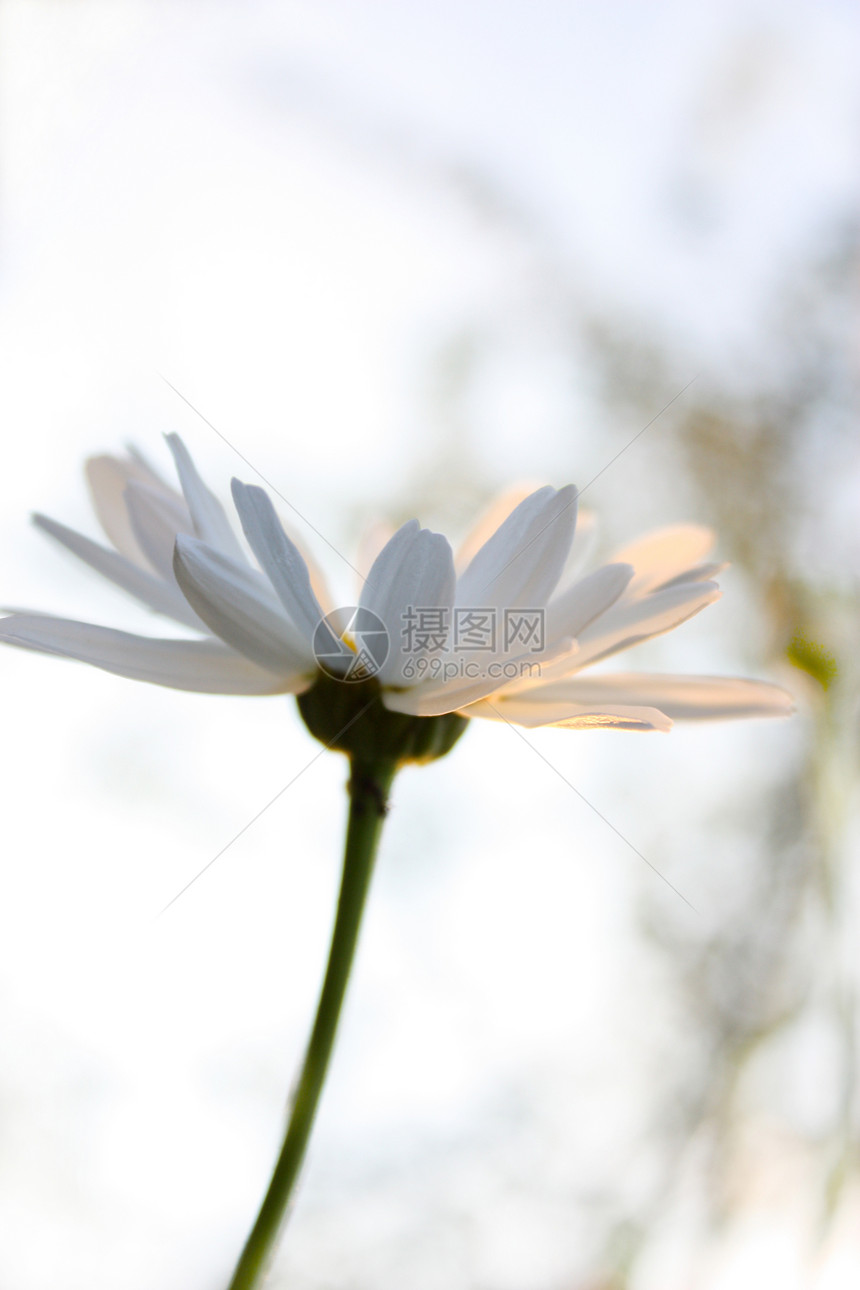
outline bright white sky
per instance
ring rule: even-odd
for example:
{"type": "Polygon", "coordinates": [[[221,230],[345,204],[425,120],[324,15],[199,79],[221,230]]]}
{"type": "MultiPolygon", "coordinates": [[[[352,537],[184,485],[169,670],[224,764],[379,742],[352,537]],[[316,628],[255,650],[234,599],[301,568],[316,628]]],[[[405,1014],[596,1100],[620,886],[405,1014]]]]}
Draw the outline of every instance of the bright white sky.
{"type": "MultiPolygon", "coordinates": [[[[178,428],[223,497],[232,474],[267,476],[334,544],[353,551],[363,524],[379,510],[399,511],[443,460],[428,402],[431,359],[457,336],[484,336],[490,353],[450,475],[459,497],[480,498],[517,476],[590,479],[612,454],[586,372],[574,381],[561,338],[565,299],[666,337],[676,356],[679,389],[696,371],[734,371],[748,384],[764,354],[770,296],[857,202],[857,11],[846,3],[447,3],[7,3],[0,18],[4,181],[0,270],[0,402],[6,458],[0,481],[0,596],[4,601],[147,630],[146,620],[43,543],[26,522],[35,508],[93,533],[79,468],[86,454],[134,441],[164,464],[160,434],[178,428]],[[227,437],[221,440],[159,380],[166,375],[227,437]]],[[[340,842],[343,765],[321,757],[161,921],[154,913],[315,756],[289,703],[203,698],[152,690],[45,657],[2,655],[4,838],[0,924],[0,1005],[3,1015],[0,1283],[22,1290],[191,1290],[222,1286],[265,1177],[316,988],[331,915],[340,842]]],[[[426,1284],[377,1264],[380,1247],[418,1248],[464,1213],[474,1234],[467,1267],[456,1244],[434,1248],[426,1286],[551,1289],[588,1257],[587,1241],[558,1210],[583,1179],[612,1187],[647,1099],[623,1054],[654,1055],[668,1034],[658,970],[638,955],[630,931],[636,894],[655,877],[558,776],[564,776],[705,912],[725,881],[702,854],[701,830],[793,743],[784,730],[748,724],[655,737],[546,735],[539,746],[560,774],[497,728],[471,730],[450,761],[400,780],[345,1029],[285,1262],[297,1290],[356,1269],[354,1285],[426,1284]],[[498,1128],[536,1087],[547,1116],[532,1157],[513,1134],[497,1159],[498,1128]],[[327,1225],[356,1185],[365,1198],[337,1246],[327,1225]],[[535,1181],[487,1199],[506,1171],[535,1181]]],[[[729,578],[730,606],[667,646],[658,666],[756,670],[755,612],[729,578]]],[[[696,516],[629,499],[654,466],[645,442],[595,489],[592,505],[657,523],[696,516]]],[[[690,1267],[658,1254],[637,1290],[692,1285],[690,1267]]],[[[708,1290],[760,1284],[757,1252],[707,1282],[708,1290]]]]}

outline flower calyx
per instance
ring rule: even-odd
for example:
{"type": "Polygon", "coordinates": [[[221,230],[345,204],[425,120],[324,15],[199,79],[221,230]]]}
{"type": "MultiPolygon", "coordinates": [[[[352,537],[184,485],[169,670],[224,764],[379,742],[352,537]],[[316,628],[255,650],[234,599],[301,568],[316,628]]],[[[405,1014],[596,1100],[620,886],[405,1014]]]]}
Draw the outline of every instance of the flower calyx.
{"type": "Polygon", "coordinates": [[[392,762],[398,765],[430,762],[448,753],[466,729],[469,720],[455,712],[429,718],[390,711],[383,703],[381,687],[375,678],[349,684],[321,673],[310,689],[297,696],[298,707],[306,726],[314,736],[328,747],[345,753],[354,760],[392,762]]]}

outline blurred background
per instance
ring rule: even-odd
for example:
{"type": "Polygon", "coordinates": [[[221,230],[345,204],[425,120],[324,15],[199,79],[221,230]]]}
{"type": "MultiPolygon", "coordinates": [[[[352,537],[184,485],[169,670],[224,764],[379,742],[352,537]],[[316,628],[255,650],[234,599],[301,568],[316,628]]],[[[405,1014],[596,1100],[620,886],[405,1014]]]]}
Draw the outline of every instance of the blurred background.
{"type": "MultiPolygon", "coordinates": [[[[180,431],[210,484],[226,500],[231,476],[268,480],[331,544],[351,558],[370,523],[413,517],[456,538],[493,493],[518,479],[587,485],[599,558],[645,529],[689,519],[718,529],[724,600],[630,658],[631,667],[770,677],[798,696],[792,721],[676,727],[670,736],[550,731],[528,737],[478,721],[446,761],[400,776],[331,1077],[291,1225],[270,1285],[298,1290],[723,1290],[855,1287],[860,1269],[858,1146],[858,605],[860,450],[857,419],[860,80],[856,76],[860,13],[848,0],[635,2],[312,0],[185,3],[6,0],[0,12],[2,203],[0,210],[0,600],[159,635],[164,629],[29,528],[35,508],[97,537],[80,469],[87,454],[134,443],[169,471],[163,433],[180,431]]],[[[2,651],[0,969],[0,1285],[16,1290],[222,1290],[268,1179],[319,985],[334,904],[345,806],[343,761],[318,752],[290,701],[184,695],[11,649],[2,651]],[[218,861],[161,917],[159,909],[220,851],[218,861]]],[[[347,604],[351,570],[292,514],[347,604]]]]}

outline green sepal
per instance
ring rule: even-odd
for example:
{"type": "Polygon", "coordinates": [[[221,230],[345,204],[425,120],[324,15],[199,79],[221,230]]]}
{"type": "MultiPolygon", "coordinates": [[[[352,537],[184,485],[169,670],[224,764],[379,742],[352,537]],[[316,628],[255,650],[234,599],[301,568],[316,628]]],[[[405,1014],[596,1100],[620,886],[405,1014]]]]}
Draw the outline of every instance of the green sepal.
{"type": "Polygon", "coordinates": [[[468,725],[468,719],[454,713],[431,717],[419,717],[391,711],[383,705],[379,683],[374,679],[351,683],[339,681],[322,674],[310,689],[296,698],[303,720],[311,733],[328,747],[343,752],[357,761],[388,761],[397,765],[428,762],[445,755],[453,747],[468,725]]]}

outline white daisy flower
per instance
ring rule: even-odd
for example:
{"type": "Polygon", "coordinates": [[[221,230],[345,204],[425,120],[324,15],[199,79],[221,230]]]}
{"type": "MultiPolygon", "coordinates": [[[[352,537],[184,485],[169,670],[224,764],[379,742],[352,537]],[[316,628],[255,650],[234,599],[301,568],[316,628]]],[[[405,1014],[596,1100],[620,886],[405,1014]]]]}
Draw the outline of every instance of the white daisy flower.
{"type": "MultiPolygon", "coordinates": [[[[704,562],[715,540],[708,530],[693,525],[664,529],[627,546],[609,564],[571,581],[566,572],[576,551],[576,489],[569,487],[510,493],[493,506],[465,541],[456,560],[447,539],[410,521],[389,537],[371,563],[358,600],[359,618],[382,621],[388,649],[370,681],[388,711],[419,719],[450,714],[510,721],[526,726],[669,730],[675,719],[787,715],[793,710],[790,695],[770,683],[717,677],[623,673],[583,676],[590,665],[675,627],[718,598],[717,565],[704,562]]],[[[44,516],[34,516],[37,526],[144,605],[190,629],[189,639],[160,639],[38,613],[14,612],[0,620],[0,641],[79,660],[120,675],[179,689],[212,693],[301,695],[321,685],[331,708],[333,687],[356,692],[356,686],[320,666],[320,624],[334,605],[319,575],[286,533],[265,490],[233,480],[233,503],[256,565],[247,557],[220,503],[204,484],[179,436],[167,436],[182,492],[170,487],[139,455],[94,457],[86,465],[94,509],[111,546],[102,545],[44,516]]],[[[343,631],[339,634],[354,653],[361,641],[343,631]]]]}
{"type": "Polygon", "coordinates": [[[410,521],[378,545],[354,608],[335,612],[321,579],[286,532],[265,490],[233,480],[233,498],[244,536],[258,564],[252,565],[218,500],[207,490],[179,437],[168,436],[182,493],[167,485],[139,455],[94,457],[86,467],[94,508],[111,546],[105,546],[41,515],[36,524],[83,561],[156,613],[172,618],[191,633],[187,639],[159,639],[36,613],[10,613],[0,620],[0,641],[78,660],[121,675],[185,690],[239,694],[294,693],[306,725],[318,739],[350,756],[350,809],[341,885],[326,974],[282,1147],[263,1203],[230,1282],[232,1290],[258,1287],[273,1256],[301,1167],[331,1053],[393,777],[402,762],[429,760],[447,753],[475,716],[528,726],[668,730],[676,718],[788,714],[792,701],[784,691],[768,683],[722,678],[616,674],[583,676],[588,666],[676,626],[717,598],[716,565],[705,563],[713,535],[696,526],[668,529],[628,546],[611,563],[585,576],[575,575],[582,544],[575,542],[577,495],[573,487],[510,494],[495,504],[455,555],[447,539],[410,521]]]}

